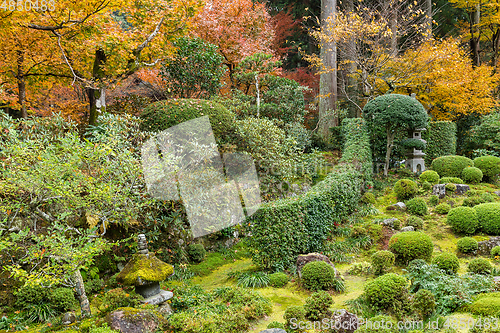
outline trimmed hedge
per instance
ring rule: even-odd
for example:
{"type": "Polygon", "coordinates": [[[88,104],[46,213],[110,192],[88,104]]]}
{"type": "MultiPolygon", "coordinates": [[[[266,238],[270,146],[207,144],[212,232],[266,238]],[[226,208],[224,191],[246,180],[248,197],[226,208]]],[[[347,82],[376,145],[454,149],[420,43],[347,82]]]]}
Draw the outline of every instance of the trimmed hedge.
{"type": "Polygon", "coordinates": [[[434,122],[429,122],[427,130],[423,135],[427,142],[426,151],[426,155],[424,158],[426,165],[430,165],[433,159],[443,156],[454,155],[456,154],[456,137],[457,127],[455,123],[450,121],[438,121],[434,122]]]}
{"type": "Polygon", "coordinates": [[[360,118],[347,118],[342,121],[342,130],[344,141],[342,156],[340,160],[341,163],[353,163],[358,171],[360,171],[365,180],[367,181],[371,180],[373,171],[372,158],[372,154],[370,146],[370,139],[364,119],[360,118]]]}
{"type": "Polygon", "coordinates": [[[434,212],[438,214],[442,214],[443,215],[448,214],[451,209],[451,206],[447,203],[441,203],[434,208],[434,212]]]}
{"type": "Polygon", "coordinates": [[[500,235],[500,203],[484,203],[478,205],[473,208],[476,211],[479,225],[482,230],[487,234],[492,235],[500,235]]]}
{"type": "Polygon", "coordinates": [[[433,264],[437,265],[437,267],[444,270],[448,273],[455,273],[459,270],[460,264],[458,258],[455,254],[447,252],[445,252],[440,254],[433,258],[432,263],[433,264]]]}
{"type": "Polygon", "coordinates": [[[396,194],[399,200],[403,200],[412,198],[416,195],[418,191],[418,187],[416,183],[413,181],[409,179],[401,179],[396,182],[394,186],[394,191],[396,194]]]}
{"type": "Polygon", "coordinates": [[[427,181],[428,182],[432,184],[437,184],[439,181],[439,175],[436,171],[430,170],[425,170],[419,177],[419,181],[422,182],[422,183],[427,181]]]}
{"type": "Polygon", "coordinates": [[[380,309],[385,309],[392,308],[397,301],[404,297],[407,292],[407,281],[405,277],[393,273],[389,273],[378,277],[374,280],[367,283],[364,288],[364,292],[366,299],[370,305],[380,309]]]}
{"type": "Polygon", "coordinates": [[[441,177],[460,177],[464,168],[474,166],[474,162],[470,159],[466,157],[454,155],[450,156],[445,156],[439,157],[433,160],[431,166],[432,170],[436,171],[441,177]]]}
{"type": "Polygon", "coordinates": [[[478,241],[471,237],[462,237],[464,238],[460,238],[457,242],[457,248],[459,252],[467,254],[467,253],[471,253],[475,252],[478,248],[478,241]]]}
{"type": "Polygon", "coordinates": [[[478,168],[482,171],[484,179],[489,182],[495,181],[500,173],[500,158],[495,156],[491,156],[487,155],[488,156],[482,156],[474,159],[474,166],[478,168]]]}
{"type": "Polygon", "coordinates": [[[414,198],[406,202],[407,210],[409,214],[423,216],[428,214],[428,208],[426,202],[423,198],[414,198]]]}
{"type": "Polygon", "coordinates": [[[382,251],[378,251],[374,253],[371,257],[372,266],[374,273],[374,274],[379,275],[385,273],[394,265],[395,261],[395,257],[393,253],[389,251],[383,250],[382,251]]]}
{"type": "Polygon", "coordinates": [[[477,274],[490,274],[492,267],[491,263],[486,259],[484,258],[476,258],[472,260],[471,260],[468,265],[468,271],[477,274]]]}
{"type": "Polygon", "coordinates": [[[302,269],[302,283],[305,288],[309,290],[315,291],[320,290],[327,290],[333,288],[335,284],[335,271],[333,267],[329,264],[323,261],[314,261],[306,264],[302,269]]]}
{"type": "Polygon", "coordinates": [[[483,173],[482,173],[481,169],[480,169],[476,167],[466,167],[462,172],[462,179],[467,183],[475,184],[480,183],[483,177],[483,173]]]}
{"type": "Polygon", "coordinates": [[[434,246],[430,237],[425,233],[417,231],[409,231],[407,232],[402,232],[394,235],[390,238],[388,246],[390,251],[394,253],[396,257],[396,261],[400,263],[407,264],[410,260],[419,259],[429,260],[432,254],[434,246]]]}
{"type": "Polygon", "coordinates": [[[473,208],[460,206],[462,207],[457,207],[450,210],[447,216],[447,222],[452,228],[455,233],[464,234],[474,234],[479,225],[476,211],[473,208]]]}
{"type": "Polygon", "coordinates": [[[444,177],[439,180],[440,185],[441,184],[463,184],[464,182],[461,178],[455,177],[444,177]]]}

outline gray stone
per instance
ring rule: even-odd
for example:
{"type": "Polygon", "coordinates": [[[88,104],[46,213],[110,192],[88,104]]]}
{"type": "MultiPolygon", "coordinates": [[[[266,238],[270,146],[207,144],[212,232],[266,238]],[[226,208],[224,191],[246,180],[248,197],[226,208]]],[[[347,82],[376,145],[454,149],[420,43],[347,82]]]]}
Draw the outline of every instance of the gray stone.
{"type": "Polygon", "coordinates": [[[458,195],[462,195],[466,193],[466,192],[470,190],[470,187],[468,185],[464,184],[456,184],[456,189],[455,193],[458,195]]]}
{"type": "Polygon", "coordinates": [[[393,206],[397,208],[397,209],[402,211],[406,210],[406,206],[405,203],[401,202],[397,202],[396,204],[392,205],[393,206]]]}
{"type": "Polygon", "coordinates": [[[336,310],[332,317],[330,323],[330,327],[335,327],[335,332],[340,333],[352,333],[356,331],[361,325],[359,320],[356,315],[345,310],[341,309],[342,310],[336,310]]]}
{"type": "Polygon", "coordinates": [[[106,316],[106,321],[111,329],[118,330],[122,333],[135,333],[139,332],[144,333],[153,333],[160,327],[160,320],[155,311],[149,310],[142,310],[130,308],[119,308],[106,316]]]}
{"type": "Polygon", "coordinates": [[[144,300],[140,301],[145,304],[157,305],[161,304],[165,302],[173,297],[173,293],[171,291],[161,290],[159,290],[161,291],[157,294],[144,299],[144,300]]]}
{"type": "Polygon", "coordinates": [[[493,279],[494,283],[500,283],[500,276],[494,276],[493,279]]]}
{"type": "Polygon", "coordinates": [[[478,242],[478,248],[477,252],[480,256],[481,255],[489,256],[490,254],[491,249],[496,246],[500,246],[500,236],[495,236],[497,237],[492,237],[488,240],[478,242]]]}
{"type": "Polygon", "coordinates": [[[278,328],[272,328],[270,329],[266,329],[262,331],[258,332],[261,333],[286,333],[286,331],[282,329],[278,328]]]}
{"type": "Polygon", "coordinates": [[[73,323],[76,322],[76,317],[74,313],[72,312],[66,312],[63,316],[61,320],[63,325],[68,325],[73,323]]]}
{"type": "Polygon", "coordinates": [[[395,227],[394,226],[394,222],[399,220],[395,218],[391,218],[389,219],[385,219],[380,223],[391,228],[395,227]]]}
{"type": "Polygon", "coordinates": [[[432,196],[433,195],[437,195],[439,198],[440,199],[444,198],[446,195],[446,187],[445,189],[446,184],[437,184],[433,186],[432,196]]]}
{"type": "Polygon", "coordinates": [[[334,265],[327,256],[319,253],[311,253],[304,255],[300,255],[297,257],[296,264],[297,272],[300,279],[301,277],[301,273],[302,269],[307,263],[315,261],[323,261],[327,263],[331,266],[332,266],[335,272],[336,277],[340,277],[340,273],[337,270],[334,265]]]}
{"type": "Polygon", "coordinates": [[[407,226],[402,228],[401,227],[401,232],[403,232],[414,231],[414,227],[412,226],[407,226]]]}

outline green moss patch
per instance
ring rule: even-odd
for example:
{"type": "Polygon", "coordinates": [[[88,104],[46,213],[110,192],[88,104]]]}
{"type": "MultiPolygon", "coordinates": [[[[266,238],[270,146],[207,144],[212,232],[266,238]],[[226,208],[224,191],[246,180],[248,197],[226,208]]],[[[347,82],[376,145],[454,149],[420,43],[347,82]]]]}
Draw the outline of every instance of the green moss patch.
{"type": "Polygon", "coordinates": [[[172,266],[163,262],[151,254],[147,255],[143,254],[134,254],[132,258],[116,278],[118,282],[120,282],[126,285],[141,285],[143,281],[148,281],[159,282],[165,280],[168,276],[172,275],[174,271],[172,266]]]}
{"type": "Polygon", "coordinates": [[[469,312],[473,314],[484,316],[496,316],[500,315],[500,293],[489,293],[483,294],[478,296],[474,302],[464,308],[469,312]]]}

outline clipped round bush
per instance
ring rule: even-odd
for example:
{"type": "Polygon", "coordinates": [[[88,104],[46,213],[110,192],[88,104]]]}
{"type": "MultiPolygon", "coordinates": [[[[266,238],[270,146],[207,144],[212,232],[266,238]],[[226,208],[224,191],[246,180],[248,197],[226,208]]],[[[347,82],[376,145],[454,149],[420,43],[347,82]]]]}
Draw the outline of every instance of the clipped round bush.
{"type": "Polygon", "coordinates": [[[437,205],[434,210],[435,213],[444,215],[449,213],[450,209],[451,211],[451,206],[447,203],[442,203],[438,205],[437,205]]]}
{"type": "Polygon", "coordinates": [[[371,257],[371,261],[374,274],[379,275],[386,273],[393,266],[395,262],[395,257],[393,253],[389,251],[383,250],[382,251],[378,251],[374,253],[371,257]]]}
{"type": "Polygon", "coordinates": [[[235,115],[220,104],[209,100],[191,99],[170,99],[156,102],[149,105],[143,110],[140,116],[143,121],[141,124],[141,130],[157,132],[162,131],[179,124],[203,116],[208,116],[215,137],[218,142],[229,142],[234,136],[236,132],[235,119],[235,115]]]}
{"type": "Polygon", "coordinates": [[[439,175],[436,171],[432,170],[425,170],[419,177],[419,181],[423,183],[424,182],[428,182],[432,184],[437,184],[439,180],[439,175]]]}
{"type": "Polygon", "coordinates": [[[457,257],[454,253],[445,252],[440,254],[433,258],[432,263],[433,264],[437,265],[439,268],[444,270],[448,273],[456,273],[458,270],[460,265],[457,257]]]}
{"type": "Polygon", "coordinates": [[[406,202],[407,210],[410,214],[415,215],[423,216],[428,214],[428,208],[426,203],[424,199],[422,198],[414,198],[406,202]]]}
{"type": "Polygon", "coordinates": [[[464,168],[474,166],[474,162],[470,159],[462,156],[450,155],[446,156],[439,157],[433,160],[431,164],[431,168],[438,173],[440,177],[460,177],[464,168]]]}
{"type": "Polygon", "coordinates": [[[285,325],[286,329],[291,328],[295,321],[295,325],[299,322],[305,320],[306,312],[303,306],[290,306],[288,307],[287,307],[283,315],[283,319],[285,320],[285,325]],[[294,322],[291,322],[292,319],[294,319],[294,322]]]}
{"type": "Polygon", "coordinates": [[[500,159],[499,157],[487,155],[480,157],[474,159],[474,166],[478,168],[482,171],[484,179],[489,182],[493,181],[497,178],[500,173],[500,159]]]}
{"type": "Polygon", "coordinates": [[[405,277],[393,273],[389,273],[378,277],[365,285],[364,291],[366,299],[372,306],[383,309],[392,308],[395,302],[402,297],[404,297],[407,291],[407,281],[405,277]]]}
{"type": "Polygon", "coordinates": [[[474,253],[478,248],[478,241],[471,237],[462,237],[464,238],[460,238],[457,242],[457,247],[458,251],[465,254],[474,253]]]}
{"type": "Polygon", "coordinates": [[[429,199],[429,204],[433,206],[436,206],[439,202],[439,197],[436,195],[432,195],[429,199]]]}
{"type": "Polygon", "coordinates": [[[416,231],[410,231],[406,232],[403,232],[393,235],[389,241],[389,250],[395,254],[396,260],[397,262],[407,264],[410,260],[419,259],[429,260],[432,254],[434,246],[430,237],[424,233],[416,231]]]}
{"type": "Polygon", "coordinates": [[[468,265],[468,271],[477,274],[490,274],[491,270],[492,270],[492,266],[488,260],[483,258],[475,258],[470,261],[468,265]]]}
{"type": "Polygon", "coordinates": [[[422,189],[425,191],[430,191],[432,188],[432,184],[426,181],[422,183],[422,189]]]}
{"type": "Polygon", "coordinates": [[[468,167],[463,169],[461,177],[466,183],[475,184],[480,183],[483,177],[483,173],[482,173],[481,169],[480,169],[476,167],[468,167]]]}
{"type": "Polygon", "coordinates": [[[189,244],[187,248],[187,252],[191,260],[196,263],[200,263],[205,257],[206,253],[206,251],[203,245],[204,244],[189,244]]]}
{"type": "Polygon", "coordinates": [[[500,203],[484,203],[478,205],[473,208],[476,211],[479,225],[482,230],[487,234],[492,235],[500,235],[500,203]]]}
{"type": "Polygon", "coordinates": [[[406,222],[406,226],[412,226],[415,230],[419,230],[423,229],[424,223],[423,219],[419,217],[415,216],[409,216],[406,222]]]}
{"type": "Polygon", "coordinates": [[[445,189],[447,194],[451,194],[455,193],[457,188],[455,184],[451,183],[448,183],[445,185],[445,189]]]}
{"type": "Polygon", "coordinates": [[[333,304],[333,300],[329,293],[325,291],[320,291],[312,294],[307,298],[305,302],[304,307],[306,314],[306,318],[313,321],[320,320],[326,316],[328,312],[329,307],[333,304]]]}
{"type": "Polygon", "coordinates": [[[441,184],[461,184],[465,182],[460,178],[454,177],[444,177],[439,180],[440,185],[441,184]]]}
{"type": "Polygon", "coordinates": [[[478,226],[478,219],[476,211],[473,208],[461,206],[463,207],[457,207],[450,210],[447,216],[447,224],[451,226],[452,230],[456,233],[470,235],[475,233],[478,226]]]}
{"type": "Polygon", "coordinates": [[[436,301],[434,296],[431,291],[424,289],[420,289],[414,294],[412,302],[412,307],[414,311],[420,315],[422,319],[427,318],[435,310],[436,306],[436,301]]]}
{"type": "Polygon", "coordinates": [[[500,257],[500,246],[496,246],[492,248],[490,252],[490,257],[496,259],[496,257],[500,257]]]}
{"type": "Polygon", "coordinates": [[[269,285],[276,288],[280,288],[284,286],[288,283],[289,279],[288,275],[282,272],[278,272],[271,274],[267,277],[269,277],[269,285]]]}
{"type": "Polygon", "coordinates": [[[361,198],[361,202],[367,204],[375,204],[376,202],[376,198],[374,194],[370,192],[365,192],[361,198]]]}
{"type": "Polygon", "coordinates": [[[335,286],[335,272],[333,267],[327,263],[323,261],[314,261],[306,264],[302,269],[302,282],[305,288],[315,291],[320,290],[327,290],[335,286]]]}
{"type": "Polygon", "coordinates": [[[402,179],[398,181],[397,181],[394,186],[394,191],[396,194],[399,200],[405,200],[413,197],[417,194],[418,190],[418,186],[417,185],[414,181],[407,179],[402,179]]]}
{"type": "MultiPolygon", "coordinates": [[[[467,312],[480,316],[487,317],[497,317],[500,313],[500,293],[496,292],[494,293],[487,293],[478,295],[472,303],[467,306],[467,312]]],[[[484,329],[474,332],[489,333],[495,333],[499,331],[496,329],[488,330],[484,329]]],[[[495,318],[491,323],[496,323],[495,318]]],[[[489,326],[492,328],[494,324],[489,326]]],[[[478,324],[476,327],[480,327],[478,324]]]]}

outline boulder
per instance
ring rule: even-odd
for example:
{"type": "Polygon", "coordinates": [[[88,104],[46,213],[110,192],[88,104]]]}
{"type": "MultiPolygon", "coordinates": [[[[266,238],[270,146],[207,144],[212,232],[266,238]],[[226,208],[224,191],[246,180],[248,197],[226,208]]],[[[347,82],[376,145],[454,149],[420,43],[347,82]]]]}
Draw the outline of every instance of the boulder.
{"type": "Polygon", "coordinates": [[[456,184],[456,189],[455,193],[458,195],[462,195],[466,193],[466,192],[470,190],[470,189],[469,185],[463,184],[456,184]]]}
{"type": "Polygon", "coordinates": [[[477,252],[480,256],[481,255],[489,256],[490,254],[491,249],[496,246],[500,246],[500,236],[495,236],[497,237],[492,237],[488,240],[478,242],[478,248],[477,252]]]}
{"type": "Polygon", "coordinates": [[[315,261],[323,261],[327,263],[333,267],[335,272],[336,277],[340,277],[340,275],[334,265],[327,256],[319,253],[308,253],[310,254],[303,255],[299,255],[297,258],[296,264],[297,272],[300,279],[301,277],[301,273],[302,269],[307,263],[315,261]]]}
{"type": "Polygon", "coordinates": [[[414,231],[414,227],[412,226],[407,226],[402,228],[401,227],[401,232],[403,232],[414,231]]]}
{"type": "Polygon", "coordinates": [[[433,186],[432,195],[437,195],[439,198],[440,199],[444,198],[446,195],[446,187],[445,189],[446,184],[437,184],[433,186]]]}
{"type": "Polygon", "coordinates": [[[390,228],[394,228],[394,222],[399,220],[395,218],[391,218],[389,219],[385,219],[380,223],[383,225],[390,227],[390,228]]]}
{"type": "Polygon", "coordinates": [[[106,316],[106,321],[111,329],[120,331],[122,333],[134,333],[138,332],[145,333],[152,333],[156,331],[160,325],[160,324],[163,319],[156,311],[150,310],[143,310],[128,307],[124,308],[119,308],[106,316]]]}
{"type": "Polygon", "coordinates": [[[359,320],[356,315],[345,310],[341,309],[336,311],[332,316],[328,327],[335,329],[335,332],[340,333],[352,333],[362,326],[361,325],[359,320]]]}
{"type": "Polygon", "coordinates": [[[262,331],[258,332],[261,333],[286,333],[286,331],[282,329],[278,328],[272,328],[270,329],[266,329],[262,331]]]}
{"type": "Polygon", "coordinates": [[[61,320],[62,324],[65,325],[69,325],[76,322],[76,317],[74,313],[72,312],[66,312],[63,316],[61,320]]]}
{"type": "Polygon", "coordinates": [[[392,205],[392,207],[393,207],[397,210],[404,211],[406,210],[406,206],[405,203],[401,202],[397,202],[397,203],[392,205]]]}

